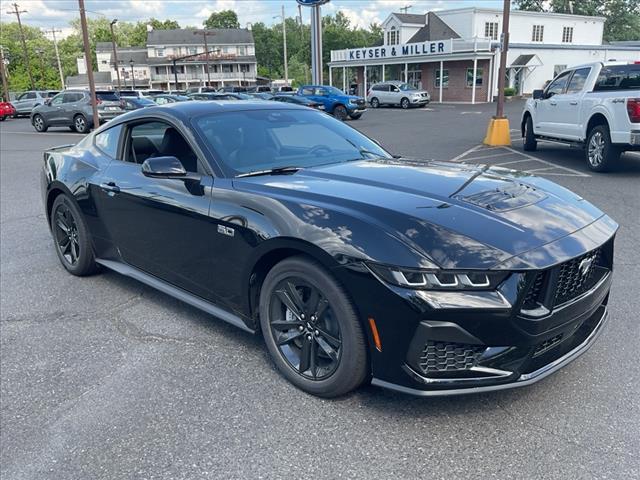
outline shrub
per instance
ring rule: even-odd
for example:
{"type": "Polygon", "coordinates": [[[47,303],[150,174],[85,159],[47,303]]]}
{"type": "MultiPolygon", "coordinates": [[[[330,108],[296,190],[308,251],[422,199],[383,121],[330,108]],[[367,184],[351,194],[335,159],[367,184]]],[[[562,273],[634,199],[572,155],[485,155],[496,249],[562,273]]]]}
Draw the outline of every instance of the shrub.
{"type": "Polygon", "coordinates": [[[504,90],[504,94],[506,97],[510,97],[515,95],[516,93],[516,89],[513,87],[505,87],[504,90]]]}

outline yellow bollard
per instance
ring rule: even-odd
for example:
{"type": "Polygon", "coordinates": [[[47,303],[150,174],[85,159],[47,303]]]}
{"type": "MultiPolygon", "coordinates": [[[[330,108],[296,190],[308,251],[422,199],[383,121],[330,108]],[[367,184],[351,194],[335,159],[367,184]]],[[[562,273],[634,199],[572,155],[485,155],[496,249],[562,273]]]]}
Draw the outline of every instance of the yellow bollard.
{"type": "Polygon", "coordinates": [[[492,146],[511,146],[509,121],[506,117],[500,118],[492,117],[488,126],[486,136],[483,142],[485,145],[492,146]]]}

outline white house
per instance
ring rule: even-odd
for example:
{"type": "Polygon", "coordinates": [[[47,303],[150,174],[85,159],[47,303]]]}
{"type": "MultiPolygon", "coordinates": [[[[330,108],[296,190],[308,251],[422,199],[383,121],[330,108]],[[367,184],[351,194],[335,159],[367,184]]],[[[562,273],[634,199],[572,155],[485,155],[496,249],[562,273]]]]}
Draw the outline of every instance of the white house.
{"type": "MultiPolygon", "coordinates": [[[[433,100],[472,102],[491,101],[497,93],[497,84],[502,26],[502,10],[472,7],[417,14],[392,13],[383,23],[384,44],[366,48],[332,51],[329,66],[330,82],[342,89],[353,88],[363,95],[372,83],[387,80],[402,80],[431,91],[433,100]]],[[[600,17],[532,12],[515,10],[511,12],[509,29],[510,37],[507,65],[508,85],[515,88],[518,94],[529,94],[563,69],[573,65],[601,60],[640,60],[640,49],[637,43],[603,44],[604,17],[600,17]]]]}

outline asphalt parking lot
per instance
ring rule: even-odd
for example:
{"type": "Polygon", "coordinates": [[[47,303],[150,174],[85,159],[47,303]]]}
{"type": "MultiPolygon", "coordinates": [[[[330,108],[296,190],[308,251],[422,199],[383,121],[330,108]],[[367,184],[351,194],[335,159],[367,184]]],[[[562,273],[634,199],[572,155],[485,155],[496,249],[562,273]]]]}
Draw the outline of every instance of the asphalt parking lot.
{"type": "MultiPolygon", "coordinates": [[[[637,365],[640,303],[638,280],[640,237],[640,154],[625,154],[616,172],[598,175],[587,170],[581,150],[542,144],[536,153],[523,152],[515,131],[513,147],[491,149],[480,146],[493,105],[432,105],[425,109],[405,111],[390,109],[372,110],[350,124],[377,139],[395,153],[422,158],[493,164],[530,171],[562,184],[600,207],[621,224],[616,246],[616,273],[610,301],[610,322],[592,350],[552,376],[530,387],[487,394],[446,398],[414,398],[368,386],[339,400],[323,400],[304,394],[282,379],[270,362],[260,338],[252,336],[125,277],[109,272],[88,278],[76,278],[66,273],[56,258],[40,200],[39,173],[44,148],[78,141],[81,136],[60,128],[38,135],[25,119],[0,122],[0,423],[0,477],[4,480],[39,479],[363,478],[640,479],[640,370],[637,365]]],[[[522,103],[507,103],[512,129],[516,129],[522,103]]]]}

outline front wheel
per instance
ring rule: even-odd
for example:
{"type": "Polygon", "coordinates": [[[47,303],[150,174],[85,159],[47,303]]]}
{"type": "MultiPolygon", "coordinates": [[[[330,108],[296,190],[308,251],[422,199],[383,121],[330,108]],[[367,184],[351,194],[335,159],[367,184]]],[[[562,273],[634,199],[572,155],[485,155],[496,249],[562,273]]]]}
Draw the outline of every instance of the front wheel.
{"type": "Polygon", "coordinates": [[[347,108],[342,105],[338,105],[334,108],[333,115],[334,117],[339,120],[343,121],[347,119],[348,115],[347,108]]]}
{"type": "Polygon", "coordinates": [[[33,122],[32,122],[34,127],[37,132],[46,132],[48,128],[48,127],[44,119],[41,115],[37,114],[33,117],[33,122]]]}
{"type": "Polygon", "coordinates": [[[400,104],[403,109],[407,109],[411,106],[410,105],[409,99],[405,98],[404,97],[401,101],[401,104],[400,104]]]}
{"type": "Polygon", "coordinates": [[[356,120],[357,120],[362,117],[362,113],[358,113],[354,114],[351,114],[350,117],[351,119],[356,120]]]}
{"type": "Polygon", "coordinates": [[[534,134],[532,118],[531,116],[527,116],[524,127],[523,144],[523,149],[526,151],[535,151],[537,148],[537,141],[534,134]]]}
{"type": "Polygon", "coordinates": [[[380,104],[378,99],[374,97],[374,98],[371,99],[370,103],[371,107],[375,109],[375,108],[379,108],[380,104]]]}
{"type": "Polygon", "coordinates": [[[609,129],[606,125],[598,125],[591,130],[587,137],[585,152],[587,163],[590,169],[597,172],[603,172],[610,171],[619,159],[622,150],[612,144],[609,129]]]}
{"type": "Polygon", "coordinates": [[[8,117],[4,116],[0,116],[0,122],[5,121],[5,119],[8,117]]]}
{"type": "Polygon", "coordinates": [[[329,272],[316,262],[302,257],[291,257],[277,264],[268,274],[264,281],[260,296],[260,324],[268,351],[277,368],[291,383],[308,393],[327,398],[343,395],[357,388],[365,379],[368,373],[365,338],[353,305],[345,292],[329,272]]]}
{"type": "Polygon", "coordinates": [[[74,116],[74,129],[75,129],[77,133],[82,133],[80,134],[88,133],[89,129],[89,124],[86,118],[81,114],[74,116]]]}

